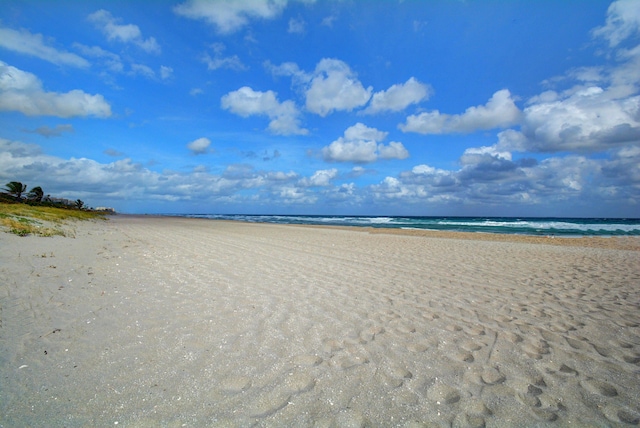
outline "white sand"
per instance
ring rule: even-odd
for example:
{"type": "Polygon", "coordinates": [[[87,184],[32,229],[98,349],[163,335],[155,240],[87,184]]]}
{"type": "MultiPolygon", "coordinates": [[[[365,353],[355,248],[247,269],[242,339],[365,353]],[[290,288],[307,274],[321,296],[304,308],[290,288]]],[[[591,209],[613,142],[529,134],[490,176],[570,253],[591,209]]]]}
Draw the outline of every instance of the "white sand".
{"type": "Polygon", "coordinates": [[[110,221],[77,223],[76,238],[22,238],[0,232],[0,427],[176,426],[628,426],[640,422],[640,247],[638,238],[599,240],[573,240],[569,247],[561,241],[461,239],[459,235],[418,236],[329,228],[316,228],[185,219],[115,216],[110,221]]]}

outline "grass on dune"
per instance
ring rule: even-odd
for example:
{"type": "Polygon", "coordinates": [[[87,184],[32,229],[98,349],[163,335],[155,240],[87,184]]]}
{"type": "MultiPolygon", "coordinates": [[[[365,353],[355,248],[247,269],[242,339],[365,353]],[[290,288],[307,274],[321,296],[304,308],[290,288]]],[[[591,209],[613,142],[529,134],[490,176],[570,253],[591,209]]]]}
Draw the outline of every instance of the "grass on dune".
{"type": "Polygon", "coordinates": [[[104,214],[91,211],[44,206],[36,206],[20,203],[6,203],[0,202],[0,226],[11,233],[22,236],[30,235],[47,236],[56,236],[54,235],[66,236],[67,234],[62,226],[70,221],[96,219],[105,219],[104,214]]]}

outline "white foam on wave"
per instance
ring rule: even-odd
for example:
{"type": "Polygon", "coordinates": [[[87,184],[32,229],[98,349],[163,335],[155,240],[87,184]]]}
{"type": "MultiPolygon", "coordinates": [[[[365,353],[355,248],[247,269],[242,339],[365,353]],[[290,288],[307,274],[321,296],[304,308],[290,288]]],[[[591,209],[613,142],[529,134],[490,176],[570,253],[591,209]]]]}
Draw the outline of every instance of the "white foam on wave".
{"type": "Polygon", "coordinates": [[[512,221],[499,221],[493,220],[471,221],[465,221],[447,220],[438,222],[439,225],[454,226],[476,227],[481,228],[485,227],[504,228],[517,228],[539,230],[560,230],[583,231],[594,231],[613,232],[620,231],[629,233],[632,232],[640,231],[640,224],[610,223],[579,223],[555,221],[524,221],[520,220],[512,221]]]}

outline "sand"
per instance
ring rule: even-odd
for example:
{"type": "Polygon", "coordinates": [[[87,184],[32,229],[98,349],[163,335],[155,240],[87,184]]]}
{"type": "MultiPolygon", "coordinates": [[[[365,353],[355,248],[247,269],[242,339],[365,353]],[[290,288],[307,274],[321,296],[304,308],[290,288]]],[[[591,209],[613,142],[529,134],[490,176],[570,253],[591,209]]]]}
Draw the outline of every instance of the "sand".
{"type": "Polygon", "coordinates": [[[76,223],[75,238],[20,237],[0,232],[0,427],[176,426],[316,426],[321,427],[402,426],[490,427],[495,426],[631,426],[640,422],[640,250],[639,238],[568,239],[495,237],[487,235],[381,233],[374,230],[273,225],[144,216],[112,216],[110,220],[76,223]]]}

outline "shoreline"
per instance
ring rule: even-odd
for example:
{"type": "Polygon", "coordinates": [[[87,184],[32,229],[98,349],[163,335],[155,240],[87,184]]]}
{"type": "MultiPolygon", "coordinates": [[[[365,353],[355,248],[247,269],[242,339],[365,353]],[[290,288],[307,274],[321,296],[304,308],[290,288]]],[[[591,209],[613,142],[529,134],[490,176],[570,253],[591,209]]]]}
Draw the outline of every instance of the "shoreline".
{"type": "Polygon", "coordinates": [[[487,232],[445,231],[426,229],[390,228],[380,227],[343,225],[306,224],[284,223],[256,222],[237,220],[188,217],[177,215],[133,214],[118,214],[119,217],[162,219],[164,218],[219,222],[228,222],[246,224],[252,224],[286,226],[309,228],[348,230],[365,233],[415,236],[433,238],[469,240],[479,240],[501,242],[514,242],[563,246],[569,246],[636,251],[640,251],[640,236],[618,236],[614,235],[600,236],[569,236],[535,235],[487,232]]]}
{"type": "Polygon", "coordinates": [[[388,233],[355,227],[308,226],[166,217],[116,215],[107,221],[74,222],[75,238],[0,235],[0,425],[5,426],[257,426],[622,426],[639,423],[640,311],[640,253],[619,247],[544,245],[546,241],[474,239],[475,235],[388,233]]]}

